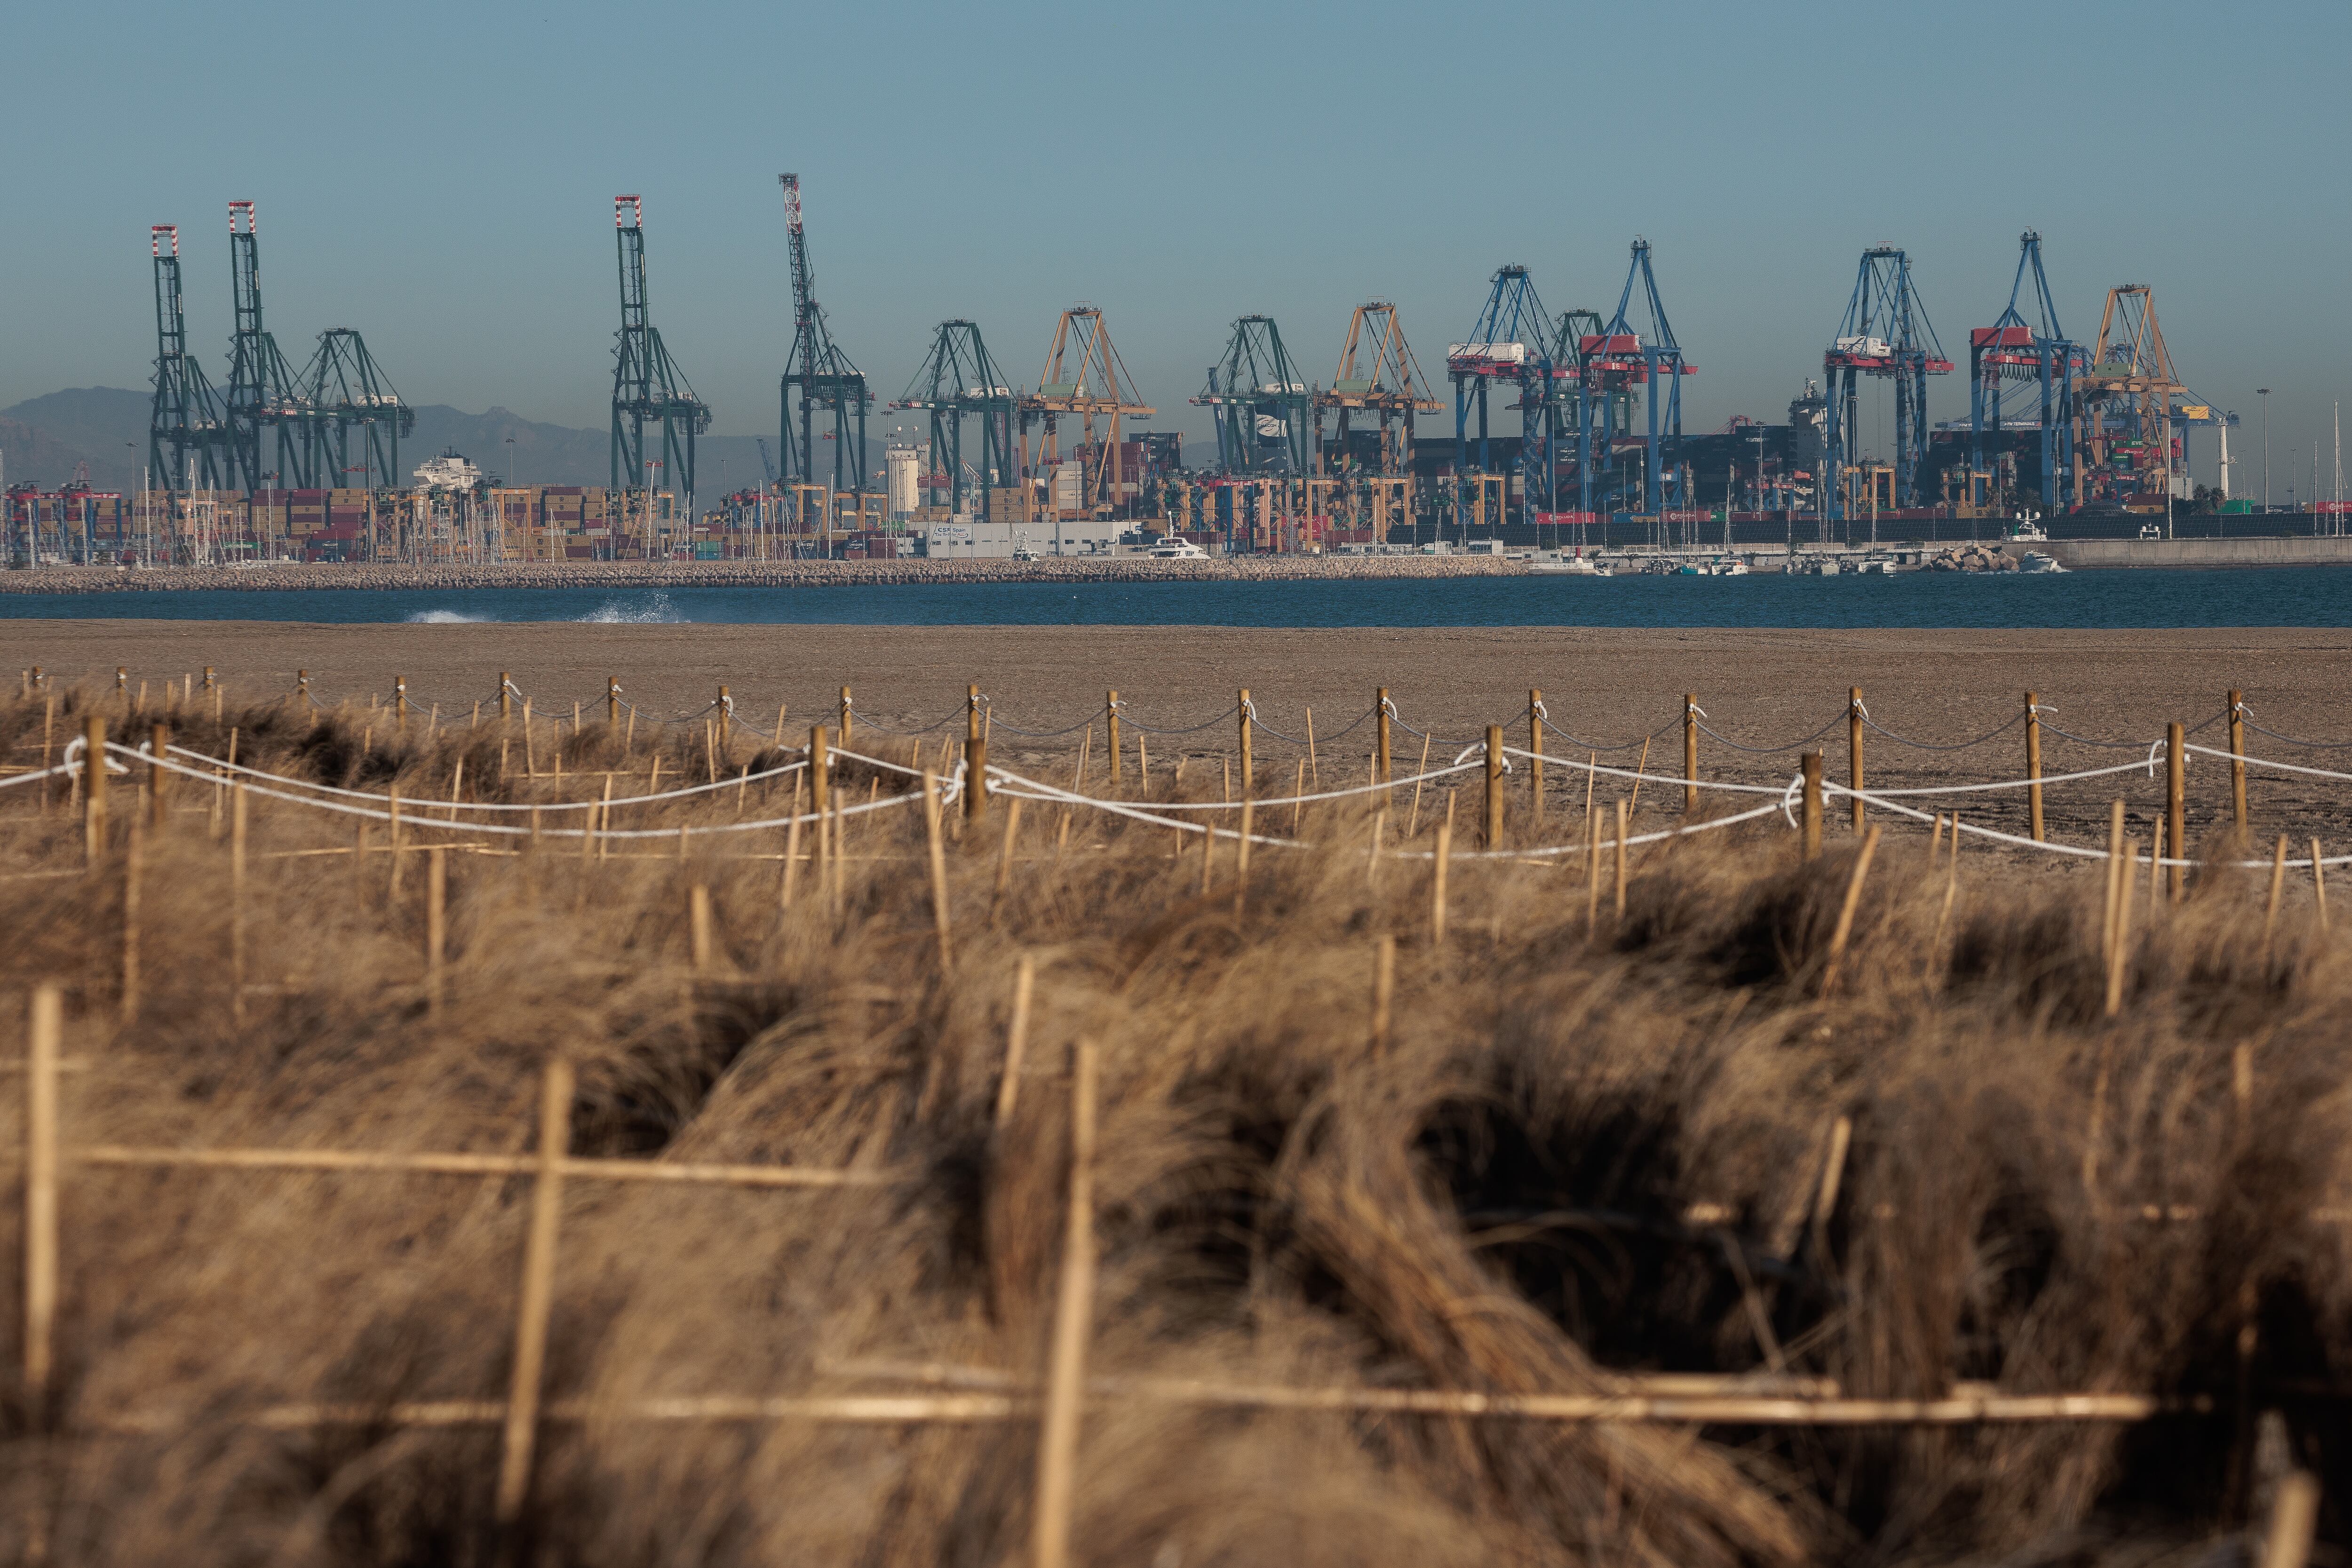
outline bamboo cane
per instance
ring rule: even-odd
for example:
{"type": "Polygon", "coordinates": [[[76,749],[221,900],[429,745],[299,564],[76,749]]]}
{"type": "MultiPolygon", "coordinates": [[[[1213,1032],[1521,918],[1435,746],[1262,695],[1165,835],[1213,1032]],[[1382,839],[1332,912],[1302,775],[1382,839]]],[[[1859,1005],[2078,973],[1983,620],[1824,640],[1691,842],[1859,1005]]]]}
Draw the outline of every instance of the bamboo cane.
{"type": "Polygon", "coordinates": [[[1005,1057],[1002,1069],[994,1121],[1000,1129],[1009,1121],[1015,1109],[1030,1026],[1035,971],[1034,955],[1024,952],[1016,962],[1011,1018],[1008,1026],[1005,1057]]]}
{"type": "Polygon", "coordinates": [[[1097,1066],[1095,1042],[1083,1037],[1076,1045],[1072,1117],[1072,1146],[1062,1260],[1041,1432],[1034,1510],[1033,1568],[1067,1568],[1074,1507],[1075,1472],[1086,1388],[1088,1344],[1091,1337],[1096,1261],[1093,1205],[1097,1131],[1097,1066]]]}
{"type": "Polygon", "coordinates": [[[26,1125],[23,1241],[24,1307],[23,1383],[27,1411],[34,1421],[46,1425],[52,1360],[52,1334],[58,1292],[58,1068],[62,1026],[62,993],[57,984],[44,982],[34,988],[29,1005],[26,1125]]]}
{"type": "Polygon", "coordinates": [[[516,1340],[509,1394],[504,1422],[496,1499],[496,1521],[509,1538],[519,1524],[530,1486],[550,1324],[574,1075],[568,1060],[550,1059],[543,1073],[540,1111],[539,1151],[517,1316],[516,1340]]]}
{"type": "Polygon", "coordinates": [[[1832,994],[1852,932],[1864,884],[1883,832],[1881,825],[1869,826],[1850,875],[1825,961],[1819,993],[1824,998],[1832,994]]]}
{"type": "Polygon", "coordinates": [[[939,785],[936,776],[926,771],[922,782],[924,812],[931,899],[940,964],[943,971],[951,965],[950,921],[939,785]]]}

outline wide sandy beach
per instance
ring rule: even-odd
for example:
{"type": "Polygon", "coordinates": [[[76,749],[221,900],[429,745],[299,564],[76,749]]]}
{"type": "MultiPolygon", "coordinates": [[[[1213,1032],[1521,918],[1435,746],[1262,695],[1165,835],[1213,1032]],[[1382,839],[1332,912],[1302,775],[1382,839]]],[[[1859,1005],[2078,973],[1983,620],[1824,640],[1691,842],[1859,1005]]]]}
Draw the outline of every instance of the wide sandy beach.
{"type": "MultiPolygon", "coordinates": [[[[2244,689],[2257,723],[2298,737],[2352,740],[2352,631],[2262,628],[2120,632],[1105,627],[974,627],[529,623],[427,626],[102,620],[0,621],[0,643],[15,668],[38,665],[63,683],[166,682],[213,666],[236,702],[290,692],[302,668],[320,701],[388,696],[396,675],[446,721],[467,721],[505,669],[541,716],[599,711],[608,674],[647,719],[701,710],[725,684],[744,718],[767,729],[783,703],[790,730],[830,716],[845,683],[870,730],[908,731],[957,714],[970,681],[993,700],[992,757],[1011,765],[1061,758],[1078,740],[1019,734],[1083,724],[1116,687],[1131,723],[1171,731],[1217,720],[1192,734],[1148,736],[1154,765],[1231,751],[1235,690],[1247,686],[1264,725],[1301,739],[1313,709],[1319,774],[1360,779],[1371,727],[1339,734],[1388,686],[1404,721],[1460,746],[1496,721],[1524,744],[1528,689],[1540,687],[1553,723],[1588,742],[1621,742],[1659,731],[1650,771],[1679,772],[1681,697],[1691,691],[1725,740],[1772,747],[1821,730],[1832,779],[1844,775],[1846,689],[1860,685],[1874,720],[1905,739],[1950,746],[2016,717],[2029,688],[2052,710],[2047,723],[2091,738],[2146,742],[2175,718],[2195,726],[2221,712],[2227,689],[2244,689]]],[[[1865,740],[1869,783],[1880,787],[2018,777],[2024,772],[2021,727],[1959,752],[1907,748],[1874,732],[1865,740]]],[[[2345,837],[2352,784],[2258,775],[2252,790],[2256,830],[2345,837]]],[[[2161,799],[2161,780],[2126,774],[2050,789],[2052,827],[2083,842],[2099,838],[2107,799],[2126,795],[2138,833],[2161,799]]],[[[1708,736],[1700,750],[1706,775],[1776,783],[1795,770],[1795,753],[1747,754],[1708,736]]],[[[2189,771],[2192,834],[2227,819],[2227,765],[2198,758],[2189,771]]],[[[2144,754],[2083,747],[2050,734],[2046,773],[2107,765],[2144,754]]],[[[2352,753],[2311,752],[2253,735],[2251,752],[2352,772],[2352,753]]],[[[1964,797],[1972,819],[2008,826],[2022,820],[2018,795],[1964,797]]],[[[1260,742],[1263,775],[1288,780],[1293,749],[1269,735],[1260,742]]],[[[1399,732],[1399,773],[1418,758],[1419,739],[1399,732]]],[[[2218,722],[2198,739],[2226,744],[2218,722]]],[[[1547,751],[1575,749],[1555,734],[1547,751]]]]}

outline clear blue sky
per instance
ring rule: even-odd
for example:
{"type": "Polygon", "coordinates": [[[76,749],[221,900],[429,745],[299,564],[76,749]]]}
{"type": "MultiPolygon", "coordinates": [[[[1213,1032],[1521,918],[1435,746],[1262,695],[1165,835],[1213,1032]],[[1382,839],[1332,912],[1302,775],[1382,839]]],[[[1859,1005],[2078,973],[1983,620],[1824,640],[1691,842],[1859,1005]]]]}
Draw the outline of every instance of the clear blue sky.
{"type": "MultiPolygon", "coordinates": [[[[324,326],[358,326],[406,397],[593,427],[604,424],[616,313],[611,196],[646,195],[655,321],[727,435],[771,431],[790,321],[779,170],[803,174],[818,289],[838,337],[887,399],[906,385],[940,317],[971,316],[1017,381],[1034,383],[1056,310],[1082,298],[1101,305],[1142,395],[1191,437],[1207,426],[1188,406],[1236,314],[1272,313],[1312,377],[1328,381],[1349,307],[1371,295],[1395,299],[1425,372],[1470,325],[1496,264],[1528,264],[1548,308],[1613,307],[1632,236],[1647,236],[1675,329],[1701,374],[1686,385],[1687,428],[1710,429],[1736,412],[1778,420],[1836,325],[1864,245],[1904,244],[1948,353],[2004,303],[2021,228],[2041,230],[2067,329],[2087,339],[2109,283],[2149,281],[2184,378],[2242,416],[2241,490],[2258,481],[2257,384],[2270,385],[2274,490],[2352,381],[2347,93],[2352,91],[2352,5],[406,5],[88,4],[17,13],[1,99],[15,185],[0,261],[0,405],[69,384],[144,385],[152,356],[146,226],[183,225],[193,337],[218,374],[229,325],[225,203],[257,200],[268,322],[298,362],[324,326]]],[[[1962,375],[1930,393],[1937,418],[1966,413],[1962,375]]]]}

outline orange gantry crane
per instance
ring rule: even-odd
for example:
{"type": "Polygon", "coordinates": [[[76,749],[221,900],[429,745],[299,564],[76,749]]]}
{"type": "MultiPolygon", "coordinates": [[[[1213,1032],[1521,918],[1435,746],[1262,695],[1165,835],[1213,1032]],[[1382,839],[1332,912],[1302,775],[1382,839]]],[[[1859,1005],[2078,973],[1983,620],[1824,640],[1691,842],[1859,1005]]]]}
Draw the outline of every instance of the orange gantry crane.
{"type": "Polygon", "coordinates": [[[1045,479],[1050,486],[1061,464],[1057,426],[1064,416],[1076,416],[1081,423],[1080,480],[1075,499],[1050,487],[1045,500],[1046,516],[1074,511],[1083,515],[1108,516],[1126,499],[1122,487],[1120,450],[1123,419],[1152,416],[1156,409],[1129,400],[1127,376],[1099,309],[1084,301],[1062,312],[1035,392],[1018,397],[1022,475],[1045,479]],[[1033,425],[1042,425],[1042,436],[1033,461],[1029,437],[1033,425]],[[1107,420],[1107,428],[1098,429],[1097,420],[1107,420]]]}

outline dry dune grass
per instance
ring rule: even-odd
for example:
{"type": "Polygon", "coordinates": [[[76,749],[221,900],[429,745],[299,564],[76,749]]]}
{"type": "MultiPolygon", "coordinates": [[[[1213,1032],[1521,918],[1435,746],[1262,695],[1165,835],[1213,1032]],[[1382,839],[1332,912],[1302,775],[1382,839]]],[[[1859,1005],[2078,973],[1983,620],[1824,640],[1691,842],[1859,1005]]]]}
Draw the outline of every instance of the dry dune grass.
{"type": "MultiPolygon", "coordinates": [[[[116,782],[116,847],[89,875],[75,818],[4,796],[6,985],[68,987],[67,1142],[529,1152],[541,1062],[576,1063],[575,1153],[855,1168],[870,1184],[782,1192],[568,1183],[546,1389],[589,1412],[546,1422],[524,1526],[539,1562],[988,1565],[1026,1558],[1036,1425],[633,1421],[620,1402],[655,1396],[906,1391],[912,1362],[1042,1377],[1061,1252],[1073,1041],[1099,1041],[1103,1076],[1095,1374],[1531,1393],[1603,1391],[1621,1372],[1805,1374],[1859,1396],[1937,1396],[1955,1383],[2210,1398],[2212,1410],[2146,1423],[1839,1429],[1571,1423],[1224,1408],[1112,1393],[1087,1412],[1078,1454],[1074,1551],[1082,1563],[1201,1565],[2137,1562],[2208,1551],[2261,1506],[2256,1417],[2284,1412],[2287,1461],[2331,1477],[2352,1469],[2338,1384],[2347,1381],[2352,1140],[2341,1022],[2352,973],[2299,895],[2265,938],[2261,879],[2217,874],[2137,927],[2121,1016],[2106,1019],[2095,887],[1964,857],[1958,906],[1940,942],[1944,878],[1914,837],[1882,847],[1833,997],[1813,994],[1854,853],[1843,837],[1807,865],[1775,825],[1638,851],[1624,913],[1587,935],[1581,866],[1455,862],[1447,942],[1432,943],[1428,860],[1367,861],[1370,823],[1354,805],[1307,811],[1314,852],[1256,851],[1239,914],[1228,846],[1202,894],[1200,852],[1159,828],[1028,805],[1008,889],[995,895],[1003,802],[950,853],[954,959],[940,968],[916,811],[854,824],[837,911],[808,868],[780,909],[782,833],[646,844],[592,863],[561,839],[520,854],[450,856],[451,965],[437,1012],[422,987],[423,861],[282,853],[351,844],[350,820],[255,802],[247,1022],[231,1019],[226,857],[205,785],[180,783],[168,829],[142,844],[137,1019],[121,1020],[124,839],[138,774],[116,782]],[[1039,965],[1029,1053],[1011,1117],[996,1120],[1015,959],[1039,965]],[[1370,981],[1379,936],[1399,939],[1392,1038],[1371,1042],[1370,981]],[[697,884],[715,899],[718,952],[692,971],[686,910],[697,884]]],[[[45,1405],[0,1403],[0,1555],[61,1563],[470,1563],[493,1558],[497,1426],[271,1429],[248,1418],[276,1403],[501,1399],[509,1373],[528,1181],[67,1165],[57,1370],[45,1405]]],[[[277,772],[445,800],[459,754],[480,798],[530,798],[495,729],[388,734],[381,715],[233,711],[241,758],[277,772]]],[[[594,724],[563,741],[572,799],[620,761],[621,740],[594,724]]],[[[627,825],[762,815],[755,784],[627,825]]],[[[0,743],[38,753],[41,709],[0,707],[0,743]]],[[[178,742],[218,755],[226,725],[181,714],[178,742]]],[[[670,737],[666,773],[705,767],[700,731],[670,737]]],[[[0,1144],[20,1147],[22,1095],[0,1080],[0,1144]]],[[[16,1163],[0,1233],[20,1253],[16,1163]]]]}

